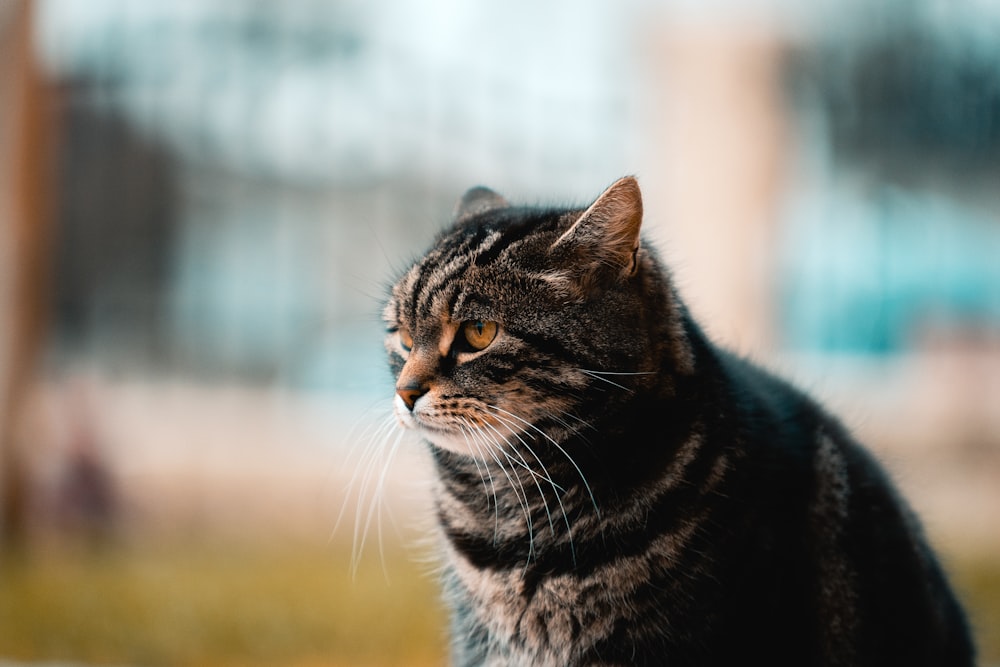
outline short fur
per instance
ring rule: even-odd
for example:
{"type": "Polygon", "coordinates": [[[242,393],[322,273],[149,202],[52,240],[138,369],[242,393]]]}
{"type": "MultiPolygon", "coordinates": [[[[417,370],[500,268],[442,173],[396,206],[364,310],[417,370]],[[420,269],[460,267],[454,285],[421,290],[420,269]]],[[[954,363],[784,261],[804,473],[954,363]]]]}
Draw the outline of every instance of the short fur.
{"type": "Polygon", "coordinates": [[[386,346],[397,383],[399,420],[426,438],[437,470],[436,507],[442,538],[445,594],[452,611],[452,660],[457,665],[947,665],[973,665],[973,647],[962,611],[914,517],[875,460],[822,407],[785,382],[714,345],[691,318],[672,285],[670,274],[640,240],[641,196],[635,178],[620,179],[586,210],[515,207],[485,188],[472,189],[459,204],[454,223],[395,284],[384,312],[388,328],[386,346]],[[497,336],[480,351],[464,335],[469,323],[497,322],[497,336]]]}

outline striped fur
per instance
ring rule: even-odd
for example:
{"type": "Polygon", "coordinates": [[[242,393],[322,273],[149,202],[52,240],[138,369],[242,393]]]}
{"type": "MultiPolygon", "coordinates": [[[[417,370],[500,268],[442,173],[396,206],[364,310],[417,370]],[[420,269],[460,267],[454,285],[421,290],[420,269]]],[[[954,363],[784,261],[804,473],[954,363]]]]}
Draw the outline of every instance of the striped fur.
{"type": "Polygon", "coordinates": [[[394,285],[384,311],[387,353],[397,381],[396,411],[402,425],[418,430],[430,445],[437,473],[435,498],[444,564],[443,586],[452,611],[453,661],[456,665],[972,665],[973,651],[963,614],[914,519],[876,462],[822,409],[788,384],[711,344],[679,300],[667,272],[649,249],[639,244],[641,197],[635,179],[625,177],[585,209],[517,208],[483,187],[464,196],[452,225],[394,285]],[[497,322],[496,334],[483,349],[469,343],[467,325],[497,322]]]}

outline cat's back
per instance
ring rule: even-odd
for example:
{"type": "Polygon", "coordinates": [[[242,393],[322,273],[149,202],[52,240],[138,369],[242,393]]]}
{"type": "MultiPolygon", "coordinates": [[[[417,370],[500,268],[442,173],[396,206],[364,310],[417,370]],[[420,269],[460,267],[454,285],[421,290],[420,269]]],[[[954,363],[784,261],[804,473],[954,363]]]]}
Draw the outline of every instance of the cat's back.
{"type": "Polygon", "coordinates": [[[877,459],[811,398],[787,382],[744,359],[723,352],[720,363],[729,382],[734,431],[723,435],[741,441],[743,475],[731,488],[745,520],[745,554],[754,554],[739,565],[750,608],[740,612],[750,614],[756,598],[766,626],[781,619],[801,634],[787,641],[829,664],[973,665],[972,641],[964,616],[916,518],[877,459]]]}

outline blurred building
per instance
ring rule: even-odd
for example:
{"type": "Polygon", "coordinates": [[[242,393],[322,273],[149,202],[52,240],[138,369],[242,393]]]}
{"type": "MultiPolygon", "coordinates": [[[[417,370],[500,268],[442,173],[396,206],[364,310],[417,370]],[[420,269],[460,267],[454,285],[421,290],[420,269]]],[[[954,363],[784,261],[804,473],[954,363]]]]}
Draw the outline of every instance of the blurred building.
{"type": "Polygon", "coordinates": [[[578,13],[554,6],[523,26],[514,8],[474,9],[457,2],[446,12],[427,14],[416,2],[387,7],[358,3],[199,3],[52,2],[42,4],[41,43],[51,70],[65,85],[63,102],[65,127],[59,306],[62,353],[95,355],[107,363],[128,362],[300,384],[349,387],[370,376],[379,332],[371,324],[392,266],[422,251],[465,187],[484,181],[519,198],[581,201],[626,169],[635,136],[628,124],[628,33],[615,24],[613,7],[578,13]],[[599,32],[606,38],[583,51],[577,38],[599,32]],[[559,19],[558,34],[545,28],[559,19]]]}
{"type": "Polygon", "coordinates": [[[822,353],[902,354],[912,349],[925,331],[996,330],[1000,321],[1000,263],[996,197],[1000,85],[995,73],[998,13],[984,5],[947,9],[934,2],[846,8],[818,30],[805,19],[749,27],[708,12],[654,11],[644,3],[536,6],[487,7],[452,3],[428,13],[415,3],[198,3],[48,2],[40,4],[40,43],[51,72],[64,82],[59,321],[66,349],[138,362],[327,385],[331,377],[366,373],[334,351],[364,345],[366,323],[392,266],[419,252],[465,186],[482,181],[523,200],[584,202],[617,175],[638,170],[668,239],[680,239],[667,252],[696,262],[690,292],[706,294],[706,307],[724,339],[741,339],[725,312],[755,310],[724,295],[742,282],[724,266],[709,266],[727,240],[697,236],[727,231],[758,247],[736,248],[735,259],[763,254],[772,267],[741,263],[765,289],[751,296],[767,313],[750,342],[822,353]],[[708,190],[731,195],[745,181],[763,193],[735,194],[742,211],[715,211],[708,190]],[[740,105],[692,119],[700,100],[740,105]],[[740,228],[772,227],[756,240],[740,228]],[[690,192],[670,192],[687,181],[690,192]]]}
{"type": "Polygon", "coordinates": [[[889,3],[852,20],[843,20],[802,48],[790,60],[790,80],[800,145],[789,197],[784,252],[788,269],[798,278],[783,285],[784,323],[790,345],[885,355],[913,352],[929,338],[978,339],[996,345],[1000,322],[1000,118],[1000,10],[982,4],[947,6],[937,3],[889,3]]]}
{"type": "MultiPolygon", "coordinates": [[[[370,401],[387,395],[378,306],[392,274],[424,249],[466,187],[484,183],[521,202],[584,204],[620,175],[637,172],[644,190],[649,233],[671,265],[682,292],[714,337],[792,373],[864,424],[863,433],[879,442],[983,451],[982,485],[1000,477],[1000,214],[1000,12],[989,3],[906,2],[786,3],[676,2],[436,3],[296,0],[274,3],[193,0],[162,2],[43,0],[37,4],[38,53],[57,90],[59,124],[54,309],[48,368],[55,377],[82,365],[126,381],[192,380],[370,401]]],[[[185,439],[156,436],[163,446],[185,439]]]]}

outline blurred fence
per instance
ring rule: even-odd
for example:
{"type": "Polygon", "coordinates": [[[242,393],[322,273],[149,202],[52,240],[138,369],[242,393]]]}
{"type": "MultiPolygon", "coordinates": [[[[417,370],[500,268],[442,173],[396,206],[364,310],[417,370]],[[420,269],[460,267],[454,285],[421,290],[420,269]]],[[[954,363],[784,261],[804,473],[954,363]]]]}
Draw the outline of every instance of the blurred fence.
{"type": "MultiPolygon", "coordinates": [[[[351,364],[374,330],[369,321],[392,265],[420,252],[463,188],[482,181],[523,200],[583,202],[619,174],[639,169],[657,180],[645,183],[655,213],[664,174],[659,165],[698,157],[676,132],[698,131],[668,113],[701,93],[680,62],[660,62],[656,44],[683,36],[685,23],[637,2],[620,8],[607,3],[576,11],[554,5],[525,23],[526,6],[451,9],[447,20],[412,3],[150,3],[105,0],[87,4],[49,0],[38,5],[41,52],[60,88],[61,148],[56,306],[60,351],[113,361],[323,386],[366,372],[351,364]],[[651,86],[666,88],[663,118],[648,114],[651,86]],[[659,125],[672,122],[681,127],[661,142],[659,125]]],[[[995,330],[1000,319],[996,185],[1000,90],[997,78],[996,11],[890,3],[880,9],[846,9],[820,34],[780,26],[766,39],[781,45],[783,31],[800,36],[782,58],[762,65],[777,68],[787,96],[784,188],[771,195],[771,222],[747,218],[742,225],[772,225],[785,214],[762,256],[777,267],[749,277],[777,284],[761,300],[777,345],[819,352],[894,354],[910,351],[925,328],[995,330]]],[[[653,221],[665,229],[706,229],[695,243],[726,245],[719,220],[684,219],[692,208],[664,205],[672,219],[653,221]]],[[[740,281],[726,267],[693,268],[694,296],[717,274],[728,286],[740,281]]],[[[739,305],[723,298],[707,309],[711,318],[739,305]]],[[[740,124],[740,108],[707,122],[740,124]]]]}
{"type": "MultiPolygon", "coordinates": [[[[487,16],[466,16],[449,28],[406,3],[389,12],[376,6],[341,3],[154,3],[98,2],[87,6],[55,0],[40,5],[43,54],[61,83],[63,127],[57,304],[60,352],[194,372],[358,389],[353,378],[371,375],[356,352],[378,350],[374,320],[391,265],[420,252],[470,178],[509,188],[519,196],[583,197],[622,171],[627,161],[625,81],[608,57],[627,58],[622,32],[598,49],[574,50],[564,76],[545,78],[545,67],[529,67],[542,29],[526,30],[522,47],[505,53],[503,63],[452,58],[435,50],[436,34],[475,47],[487,16]]],[[[602,12],[582,12],[586,30],[601,29],[602,12]]],[[[547,38],[572,43],[573,24],[565,35],[547,38]]]]}
{"type": "MultiPolygon", "coordinates": [[[[921,414],[920,433],[945,443],[960,423],[961,438],[994,451],[1000,390],[989,369],[1000,359],[1000,75],[1000,12],[984,4],[947,8],[935,2],[846,3],[790,12],[784,22],[685,6],[662,8],[656,3],[444,5],[430,12],[419,2],[159,2],[47,0],[36,3],[34,41],[55,101],[51,331],[46,338],[47,377],[59,380],[83,366],[126,381],[195,380],[371,400],[386,394],[377,311],[386,283],[407,260],[422,252],[464,188],[482,182],[526,203],[585,202],[622,173],[638,172],[646,201],[648,230],[674,268],[681,289],[717,339],[777,363],[791,356],[812,384],[828,382],[868,412],[874,404],[921,414]],[[871,401],[873,376],[886,382],[871,401]]],[[[875,413],[871,433],[900,441],[903,436],[875,413]]]]}

